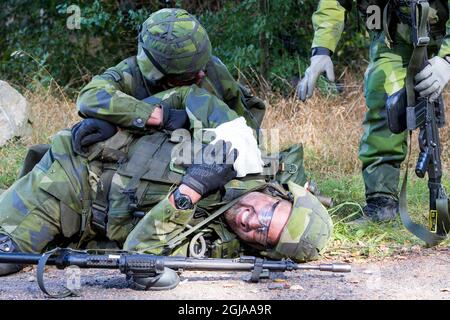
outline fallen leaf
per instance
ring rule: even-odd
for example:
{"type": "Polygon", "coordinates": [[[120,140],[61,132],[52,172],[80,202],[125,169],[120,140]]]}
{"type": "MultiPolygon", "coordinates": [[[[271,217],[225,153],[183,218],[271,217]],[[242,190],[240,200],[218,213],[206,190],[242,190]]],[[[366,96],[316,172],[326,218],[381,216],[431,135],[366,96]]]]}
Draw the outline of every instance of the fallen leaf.
{"type": "Polygon", "coordinates": [[[444,288],[439,290],[442,292],[450,292],[450,288],[444,288]]]}

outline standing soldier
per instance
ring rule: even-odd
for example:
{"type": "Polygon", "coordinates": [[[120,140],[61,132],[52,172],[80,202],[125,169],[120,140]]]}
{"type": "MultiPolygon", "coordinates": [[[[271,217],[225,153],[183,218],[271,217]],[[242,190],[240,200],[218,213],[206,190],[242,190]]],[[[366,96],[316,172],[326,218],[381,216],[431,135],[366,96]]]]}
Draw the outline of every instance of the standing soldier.
{"type": "MultiPolygon", "coordinates": [[[[407,133],[392,134],[388,127],[385,106],[386,98],[404,87],[407,69],[414,48],[411,38],[411,26],[410,1],[402,0],[356,0],[357,8],[362,16],[370,21],[379,21],[377,29],[367,24],[371,40],[370,55],[370,63],[365,75],[365,98],[368,109],[363,123],[364,133],[360,143],[359,158],[362,162],[362,168],[365,185],[367,204],[364,208],[364,215],[374,221],[387,221],[395,218],[398,211],[398,190],[400,166],[407,153],[407,133]],[[383,15],[387,18],[382,20],[383,15]]],[[[311,63],[297,89],[298,96],[303,101],[311,97],[317,80],[324,71],[329,81],[335,80],[333,63],[331,59],[343,30],[346,12],[351,11],[353,0],[321,0],[312,20],[315,32],[312,48],[311,63]]],[[[439,96],[450,79],[450,39],[449,0],[430,0],[429,22],[431,41],[428,47],[430,52],[434,57],[429,60],[429,65],[415,77],[415,90],[422,96],[428,96],[432,101],[439,96]]]]}

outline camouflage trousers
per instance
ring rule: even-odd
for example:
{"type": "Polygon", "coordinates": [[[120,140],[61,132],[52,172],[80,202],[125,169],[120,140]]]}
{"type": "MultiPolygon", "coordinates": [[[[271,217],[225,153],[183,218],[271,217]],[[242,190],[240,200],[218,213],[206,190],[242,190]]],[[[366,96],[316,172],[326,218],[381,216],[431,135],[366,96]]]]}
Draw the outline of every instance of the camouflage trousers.
{"type": "Polygon", "coordinates": [[[40,188],[40,184],[52,162],[49,152],[47,153],[37,166],[32,171],[22,178],[18,180],[6,191],[0,197],[0,233],[9,235],[11,237],[22,252],[40,253],[52,242],[62,235],[60,201],[45,191],[40,188]]]}
{"type": "Polygon", "coordinates": [[[387,97],[398,91],[404,87],[407,69],[413,48],[409,41],[409,33],[401,33],[397,32],[395,45],[390,49],[385,42],[384,33],[374,34],[370,50],[370,63],[365,74],[365,97],[367,110],[363,124],[364,132],[360,143],[359,158],[362,163],[362,170],[367,198],[374,197],[382,195],[397,199],[400,171],[400,166],[407,154],[407,133],[397,134],[391,133],[388,127],[387,116],[385,105],[387,97]]]}

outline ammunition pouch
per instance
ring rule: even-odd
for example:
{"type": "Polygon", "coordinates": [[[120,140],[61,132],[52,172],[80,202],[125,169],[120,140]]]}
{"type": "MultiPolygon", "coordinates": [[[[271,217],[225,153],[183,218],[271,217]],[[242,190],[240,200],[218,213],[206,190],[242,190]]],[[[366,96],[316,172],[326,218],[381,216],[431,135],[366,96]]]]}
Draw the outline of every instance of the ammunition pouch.
{"type": "Polygon", "coordinates": [[[386,104],[387,118],[390,131],[395,134],[399,134],[403,132],[407,129],[407,101],[406,88],[403,88],[392,95],[386,100],[386,104]]]}

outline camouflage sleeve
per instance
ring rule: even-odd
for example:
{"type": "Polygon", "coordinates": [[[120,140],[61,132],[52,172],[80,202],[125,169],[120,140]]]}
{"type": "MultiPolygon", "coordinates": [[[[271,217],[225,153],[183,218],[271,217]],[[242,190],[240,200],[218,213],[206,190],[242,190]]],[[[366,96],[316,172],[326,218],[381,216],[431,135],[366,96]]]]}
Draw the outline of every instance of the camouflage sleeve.
{"type": "MultiPolygon", "coordinates": [[[[448,55],[450,55],[450,19],[449,19],[446,24],[446,34],[443,41],[439,52],[439,56],[443,58],[448,55]]],[[[450,12],[450,0],[448,2],[448,8],[450,12]]]]}
{"type": "Polygon", "coordinates": [[[123,128],[137,130],[144,130],[146,122],[155,108],[155,105],[150,105],[135,98],[131,95],[131,77],[127,71],[128,66],[125,59],[115,67],[107,69],[102,75],[95,76],[90,83],[85,86],[81,91],[77,100],[77,108],[82,115],[106,120],[123,128]]]}
{"type": "Polygon", "coordinates": [[[220,96],[222,96],[222,100],[232,109],[236,111],[240,115],[244,115],[245,109],[243,102],[243,97],[241,92],[239,86],[238,82],[234,79],[228,69],[219,58],[213,56],[212,61],[219,82],[220,90],[223,91],[220,96]]]}
{"type": "Polygon", "coordinates": [[[164,104],[173,108],[180,109],[184,109],[187,111],[191,124],[191,128],[198,127],[200,123],[203,128],[214,128],[221,124],[235,119],[240,116],[224,102],[217,97],[206,90],[195,85],[190,86],[173,88],[157,94],[144,100],[153,105],[164,104]]]}
{"type": "Polygon", "coordinates": [[[124,245],[124,250],[137,251],[161,255],[168,255],[173,254],[177,251],[178,247],[174,248],[168,248],[167,243],[182,232],[185,228],[188,222],[192,219],[195,209],[189,210],[178,210],[171,205],[167,197],[150,210],[140,222],[136,226],[128,236],[124,245]]]}
{"type": "Polygon", "coordinates": [[[254,129],[258,129],[260,125],[252,112],[257,111],[250,108],[253,107],[249,105],[249,99],[253,101],[256,98],[252,96],[245,96],[241,89],[240,85],[232,76],[228,69],[218,57],[213,56],[206,69],[207,76],[201,84],[201,87],[222,99],[228,107],[236,112],[239,116],[243,116],[247,121],[247,124],[254,129]]]}
{"type": "Polygon", "coordinates": [[[315,32],[313,41],[312,48],[319,47],[324,47],[334,52],[339,41],[344,28],[345,20],[345,15],[346,9],[342,6],[338,0],[320,0],[318,8],[314,14],[312,19],[315,32]]]}

